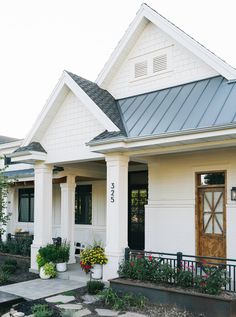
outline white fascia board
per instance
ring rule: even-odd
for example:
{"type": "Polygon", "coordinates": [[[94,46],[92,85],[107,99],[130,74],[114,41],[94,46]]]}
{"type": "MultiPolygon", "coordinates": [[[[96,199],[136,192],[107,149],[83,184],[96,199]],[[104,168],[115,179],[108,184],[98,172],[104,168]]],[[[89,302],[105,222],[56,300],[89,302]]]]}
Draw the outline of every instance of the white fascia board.
{"type": "Polygon", "coordinates": [[[34,136],[44,120],[47,115],[48,112],[52,106],[59,94],[65,83],[65,73],[64,71],[53,91],[47,101],[45,105],[37,118],[32,128],[29,133],[26,137],[22,144],[22,146],[25,146],[32,142],[34,136]]]}
{"type": "Polygon", "coordinates": [[[30,151],[26,151],[28,152],[19,152],[13,153],[7,156],[11,157],[12,162],[22,162],[33,163],[36,161],[45,161],[47,156],[47,154],[42,152],[30,151]]]}
{"type": "Polygon", "coordinates": [[[96,81],[99,86],[103,86],[103,84],[106,80],[122,52],[126,47],[128,43],[138,26],[145,18],[161,29],[179,43],[214,69],[220,74],[228,80],[236,80],[236,70],[231,66],[222,60],[210,51],[177,27],[148,6],[146,4],[142,4],[142,5],[136,16],[126,32],[113,52],[111,56],[100,73],[96,80],[96,81]]]}
{"type": "Polygon", "coordinates": [[[106,130],[111,131],[120,131],[120,130],[107,116],[85,92],[71,77],[72,76],[68,75],[65,71],[65,83],[83,104],[83,105],[87,107],[89,111],[93,114],[104,127],[106,130]]]}
{"type": "Polygon", "coordinates": [[[91,144],[90,146],[92,151],[103,153],[113,152],[117,150],[123,151],[134,150],[139,148],[147,149],[156,146],[163,147],[175,144],[184,144],[184,142],[188,142],[188,144],[199,142],[210,142],[211,140],[222,139],[229,137],[233,139],[236,138],[236,128],[232,128],[230,129],[224,129],[217,131],[207,131],[199,133],[192,133],[177,135],[172,135],[164,137],[162,136],[156,136],[125,139],[122,141],[111,141],[106,143],[100,144],[91,144]]]}

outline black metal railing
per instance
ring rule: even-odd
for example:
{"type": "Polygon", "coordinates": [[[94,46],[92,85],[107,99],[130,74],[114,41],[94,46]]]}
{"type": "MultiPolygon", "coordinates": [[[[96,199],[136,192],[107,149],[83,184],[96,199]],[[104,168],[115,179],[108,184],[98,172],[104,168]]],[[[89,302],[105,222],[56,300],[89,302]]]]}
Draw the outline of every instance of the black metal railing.
{"type": "MultiPolygon", "coordinates": [[[[236,292],[236,259],[230,259],[217,257],[201,256],[196,256],[183,254],[182,252],[172,253],[158,252],[138,250],[132,250],[126,247],[125,252],[125,260],[130,260],[134,259],[138,257],[149,257],[151,256],[157,259],[160,263],[167,264],[173,269],[185,271],[191,271],[193,278],[197,277],[197,276],[201,277],[205,275],[208,268],[215,268],[215,270],[220,269],[224,272],[225,276],[225,280],[227,280],[227,284],[225,285],[224,290],[230,292],[236,292]]],[[[176,277],[172,277],[171,283],[176,284],[177,282],[176,277]]]]}

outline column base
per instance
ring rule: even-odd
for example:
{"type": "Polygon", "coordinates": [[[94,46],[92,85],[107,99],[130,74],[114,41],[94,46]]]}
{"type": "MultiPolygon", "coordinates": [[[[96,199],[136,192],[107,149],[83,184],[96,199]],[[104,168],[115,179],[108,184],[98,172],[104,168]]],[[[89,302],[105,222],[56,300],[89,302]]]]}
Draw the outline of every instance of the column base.
{"type": "Polygon", "coordinates": [[[122,261],[124,258],[124,254],[122,253],[113,254],[106,252],[107,258],[108,258],[108,262],[107,264],[103,266],[103,280],[105,281],[109,281],[107,280],[112,279],[118,277],[118,273],[119,265],[122,261]]]}

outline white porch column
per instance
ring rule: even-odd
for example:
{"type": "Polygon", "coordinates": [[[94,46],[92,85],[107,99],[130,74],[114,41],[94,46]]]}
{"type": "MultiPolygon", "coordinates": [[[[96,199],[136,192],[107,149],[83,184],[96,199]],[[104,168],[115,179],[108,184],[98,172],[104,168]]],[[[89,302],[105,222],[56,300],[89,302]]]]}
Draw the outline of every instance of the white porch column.
{"type": "Polygon", "coordinates": [[[5,212],[10,216],[9,221],[8,221],[6,226],[4,227],[5,231],[2,237],[2,240],[5,241],[7,240],[7,234],[10,233],[15,233],[12,231],[13,229],[12,227],[13,217],[15,217],[15,214],[13,214],[14,199],[15,195],[15,189],[14,187],[10,187],[8,191],[7,200],[6,208],[5,212]]]}
{"type": "Polygon", "coordinates": [[[107,169],[107,212],[106,235],[106,254],[108,257],[108,264],[104,266],[104,280],[107,280],[111,278],[117,277],[117,272],[120,262],[124,255],[124,250],[128,245],[128,165],[129,159],[126,155],[106,155],[107,169]]]}
{"type": "Polygon", "coordinates": [[[34,167],[35,174],[34,201],[34,238],[33,243],[31,246],[31,270],[37,270],[38,268],[36,261],[36,257],[38,250],[41,246],[44,246],[48,243],[52,243],[52,166],[46,165],[42,163],[36,163],[34,167]]]}
{"type": "Polygon", "coordinates": [[[68,177],[67,175],[67,183],[62,183],[60,184],[61,190],[61,234],[62,240],[67,240],[65,241],[70,242],[71,247],[70,248],[70,256],[69,263],[75,263],[75,256],[74,237],[75,215],[75,187],[76,185],[75,180],[75,176],[73,176],[69,175],[68,177]]]}

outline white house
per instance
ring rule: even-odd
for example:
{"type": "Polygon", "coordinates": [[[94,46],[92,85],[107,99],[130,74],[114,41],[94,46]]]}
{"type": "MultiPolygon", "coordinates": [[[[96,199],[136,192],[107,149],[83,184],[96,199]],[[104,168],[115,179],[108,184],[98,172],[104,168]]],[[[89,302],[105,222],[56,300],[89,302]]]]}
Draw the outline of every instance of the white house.
{"type": "MultiPolygon", "coordinates": [[[[31,232],[35,235],[31,251],[31,269],[37,269],[35,257],[40,246],[52,242],[52,238],[59,236],[70,241],[72,250],[75,242],[89,244],[96,240],[103,240],[109,260],[105,268],[105,279],[116,276],[118,264],[124,254],[124,247],[165,252],[182,252],[192,254],[236,258],[236,203],[231,198],[231,188],[236,186],[236,70],[230,66],[144,3],[94,83],[65,70],[49,99],[26,138],[22,140],[0,145],[0,151],[10,157],[12,163],[8,175],[17,175],[17,181],[10,191],[9,208],[13,213],[9,225],[8,232],[14,232],[17,227],[31,232]]],[[[74,262],[74,251],[70,260],[74,262]]]]}

